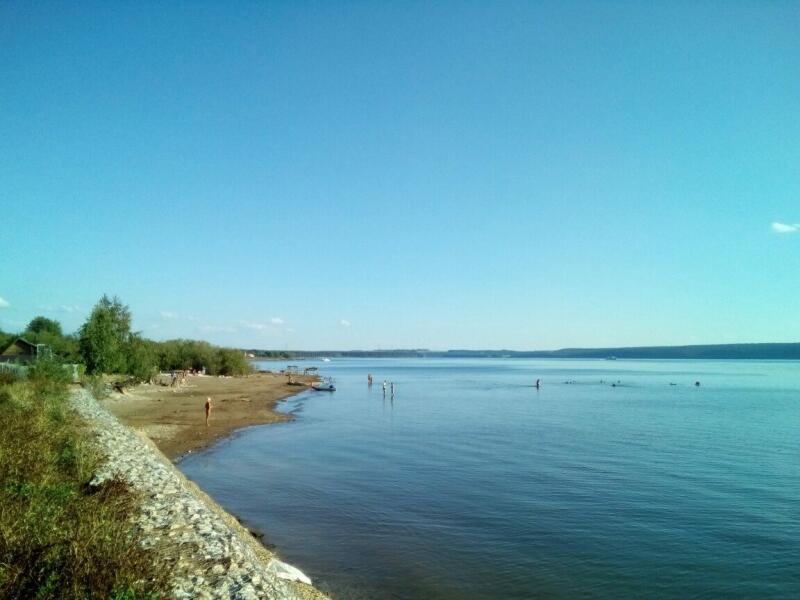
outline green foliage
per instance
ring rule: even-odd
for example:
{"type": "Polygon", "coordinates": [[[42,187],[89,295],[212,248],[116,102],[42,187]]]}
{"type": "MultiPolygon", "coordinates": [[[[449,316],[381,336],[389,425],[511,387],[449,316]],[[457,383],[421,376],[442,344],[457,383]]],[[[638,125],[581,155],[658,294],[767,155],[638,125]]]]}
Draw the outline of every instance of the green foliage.
{"type": "Polygon", "coordinates": [[[42,358],[31,364],[27,374],[27,378],[35,390],[43,396],[50,396],[62,389],[70,380],[69,373],[64,367],[62,363],[55,358],[50,357],[42,358]]]}
{"type": "Polygon", "coordinates": [[[216,369],[216,360],[215,347],[206,342],[200,341],[179,339],[162,342],[157,344],[157,350],[159,366],[163,371],[190,369],[200,370],[205,368],[208,373],[214,373],[216,369]]]}
{"type": "Polygon", "coordinates": [[[0,369],[0,386],[10,384],[16,382],[19,378],[15,371],[10,370],[0,369]]]}
{"type": "Polygon", "coordinates": [[[81,382],[83,386],[91,393],[94,398],[100,400],[109,396],[109,389],[101,375],[84,375],[81,382]]]}
{"type": "Polygon", "coordinates": [[[245,357],[242,351],[224,348],[219,348],[217,351],[217,371],[215,374],[232,376],[237,375],[243,375],[253,372],[250,364],[245,357]]]}
{"type": "Polygon", "coordinates": [[[37,344],[45,344],[51,349],[53,353],[65,362],[73,363],[81,361],[78,340],[74,335],[65,335],[55,334],[48,331],[41,332],[27,332],[23,335],[27,341],[37,344]]]}
{"type": "Polygon", "coordinates": [[[4,332],[0,329],[0,351],[4,350],[16,337],[15,335],[10,333],[4,332]]]}
{"type": "Polygon", "coordinates": [[[148,381],[158,373],[158,357],[155,347],[155,343],[145,339],[134,333],[130,338],[126,350],[127,373],[131,375],[136,379],[140,381],[148,381]]]}
{"type": "Polygon", "coordinates": [[[81,358],[79,350],[78,338],[74,335],[63,335],[60,322],[42,316],[38,316],[31,320],[22,334],[11,334],[0,331],[0,351],[18,337],[22,337],[33,344],[45,344],[54,354],[65,362],[72,363],[80,362],[81,358]]]}
{"type": "Polygon", "coordinates": [[[47,381],[46,373],[58,374],[51,366],[37,369],[31,381],[0,386],[0,483],[0,598],[114,598],[130,600],[166,596],[168,572],[159,566],[157,555],[140,547],[129,518],[137,500],[127,487],[115,481],[94,489],[87,485],[98,464],[98,458],[73,412],[68,409],[66,386],[57,380],[47,381]]]}
{"type": "Polygon", "coordinates": [[[216,347],[206,342],[200,341],[178,339],[180,340],[171,340],[155,344],[160,369],[164,371],[191,369],[200,370],[204,368],[209,375],[242,375],[253,372],[242,351],[216,347]]]}
{"type": "Polygon", "coordinates": [[[37,316],[29,322],[25,331],[33,333],[48,333],[55,336],[62,336],[62,329],[59,322],[43,316],[37,316]]]}
{"type": "Polygon", "coordinates": [[[276,359],[290,359],[294,358],[294,353],[287,351],[276,351],[253,349],[247,351],[251,353],[257,358],[276,359]]]}
{"type": "Polygon", "coordinates": [[[129,308],[116,297],[110,299],[105,294],[94,308],[88,319],[80,329],[79,338],[80,351],[86,365],[87,370],[90,374],[101,373],[118,373],[125,372],[126,366],[126,350],[129,343],[131,334],[130,327],[131,317],[129,308]]]}
{"type": "Polygon", "coordinates": [[[96,376],[105,373],[125,373],[140,381],[150,380],[158,371],[187,370],[204,370],[211,375],[241,375],[252,373],[252,368],[241,350],[216,347],[207,342],[181,339],[158,342],[148,340],[130,331],[131,314],[128,308],[116,296],[111,301],[107,296],[103,296],[81,328],[79,335],[79,351],[85,363],[87,374],[96,376]]]}

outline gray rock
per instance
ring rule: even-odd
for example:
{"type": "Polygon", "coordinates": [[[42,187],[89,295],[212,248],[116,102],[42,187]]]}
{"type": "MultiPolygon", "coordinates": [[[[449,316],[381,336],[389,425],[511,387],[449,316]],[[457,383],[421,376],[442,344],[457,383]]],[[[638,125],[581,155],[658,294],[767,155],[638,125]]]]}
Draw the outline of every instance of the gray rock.
{"type": "Polygon", "coordinates": [[[252,600],[257,598],[292,599],[297,597],[295,590],[275,573],[275,567],[261,560],[239,534],[187,487],[174,466],[136,434],[97,403],[86,389],[73,392],[71,402],[76,411],[91,426],[98,446],[107,459],[91,480],[91,485],[98,486],[114,478],[120,478],[141,494],[141,505],[132,519],[140,533],[142,547],[162,549],[167,555],[173,575],[172,594],[175,599],[210,598],[252,600]],[[163,540],[169,540],[165,549],[163,540]]]}

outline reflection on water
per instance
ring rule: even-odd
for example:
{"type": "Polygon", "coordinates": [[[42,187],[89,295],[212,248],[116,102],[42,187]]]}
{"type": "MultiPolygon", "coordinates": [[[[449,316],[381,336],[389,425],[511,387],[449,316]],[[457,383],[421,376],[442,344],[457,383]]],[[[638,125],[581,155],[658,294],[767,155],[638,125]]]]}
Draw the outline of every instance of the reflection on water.
{"type": "Polygon", "coordinates": [[[180,463],[181,468],[222,504],[277,545],[279,552],[339,598],[699,597],[797,597],[800,593],[800,446],[800,364],[794,362],[382,359],[338,359],[318,366],[336,379],[336,393],[309,392],[286,401],[281,408],[297,416],[295,422],[252,428],[180,463]],[[395,396],[382,394],[382,380],[395,381],[395,396]],[[367,373],[374,374],[374,386],[367,386],[367,373]]]}

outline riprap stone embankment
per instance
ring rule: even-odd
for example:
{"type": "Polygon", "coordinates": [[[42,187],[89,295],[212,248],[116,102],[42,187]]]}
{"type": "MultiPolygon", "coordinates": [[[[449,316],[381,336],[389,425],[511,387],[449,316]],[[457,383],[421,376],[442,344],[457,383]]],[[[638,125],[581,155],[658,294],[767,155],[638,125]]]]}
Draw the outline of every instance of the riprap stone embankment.
{"type": "Polygon", "coordinates": [[[128,484],[141,498],[138,514],[131,515],[144,546],[155,548],[165,561],[164,568],[173,573],[173,594],[175,598],[235,599],[248,600],[259,598],[281,599],[310,598],[321,599],[326,597],[310,585],[285,579],[292,576],[302,579],[305,575],[278,560],[256,540],[233,518],[184,477],[178,470],[148,439],[121,423],[98,403],[87,390],[75,390],[71,398],[73,406],[92,429],[100,450],[106,458],[100,471],[94,475],[92,485],[98,485],[116,477],[128,484]]]}

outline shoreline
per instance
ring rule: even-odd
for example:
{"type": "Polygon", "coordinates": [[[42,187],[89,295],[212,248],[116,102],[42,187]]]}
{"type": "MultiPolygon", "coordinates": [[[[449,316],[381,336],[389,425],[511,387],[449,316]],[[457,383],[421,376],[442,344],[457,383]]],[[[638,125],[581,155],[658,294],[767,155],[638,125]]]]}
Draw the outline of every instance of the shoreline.
{"type": "MultiPolygon", "coordinates": [[[[234,513],[228,511],[180,470],[180,461],[190,454],[204,451],[219,443],[234,439],[238,432],[254,427],[294,421],[294,415],[276,411],[279,403],[309,390],[312,383],[320,379],[314,375],[292,375],[292,384],[284,374],[260,371],[252,375],[237,377],[225,377],[189,375],[185,385],[175,388],[158,384],[140,384],[123,392],[112,391],[105,399],[95,401],[124,427],[128,429],[150,447],[152,451],[169,463],[186,488],[229,526],[238,536],[263,562],[278,561],[279,548],[269,541],[269,532],[254,528],[234,513]],[[212,398],[213,407],[208,429],[204,422],[204,402],[207,395],[212,398]]],[[[301,584],[293,584],[300,587],[302,598],[326,599],[325,594],[301,584]]]]}
{"type": "Polygon", "coordinates": [[[240,377],[188,376],[185,384],[175,388],[157,384],[141,384],[122,393],[114,392],[100,403],[124,424],[145,435],[173,462],[179,461],[183,456],[206,448],[219,441],[234,435],[237,430],[253,426],[292,421],[292,415],[276,411],[276,406],[280,401],[308,390],[317,377],[310,375],[293,375],[294,383],[289,383],[286,375],[260,372],[252,375],[240,377]],[[205,423],[204,404],[207,397],[211,397],[212,409],[208,427],[205,423]]]}
{"type": "Polygon", "coordinates": [[[163,454],[147,436],[124,424],[100,404],[87,390],[75,389],[71,395],[72,405],[91,430],[96,445],[105,457],[104,465],[94,475],[91,485],[102,486],[105,482],[119,478],[139,494],[140,502],[131,516],[142,546],[154,549],[172,574],[172,598],[207,598],[255,600],[259,598],[324,600],[328,597],[316,589],[301,571],[279,560],[275,552],[262,544],[248,529],[180,471],[176,465],[163,454]]]}

